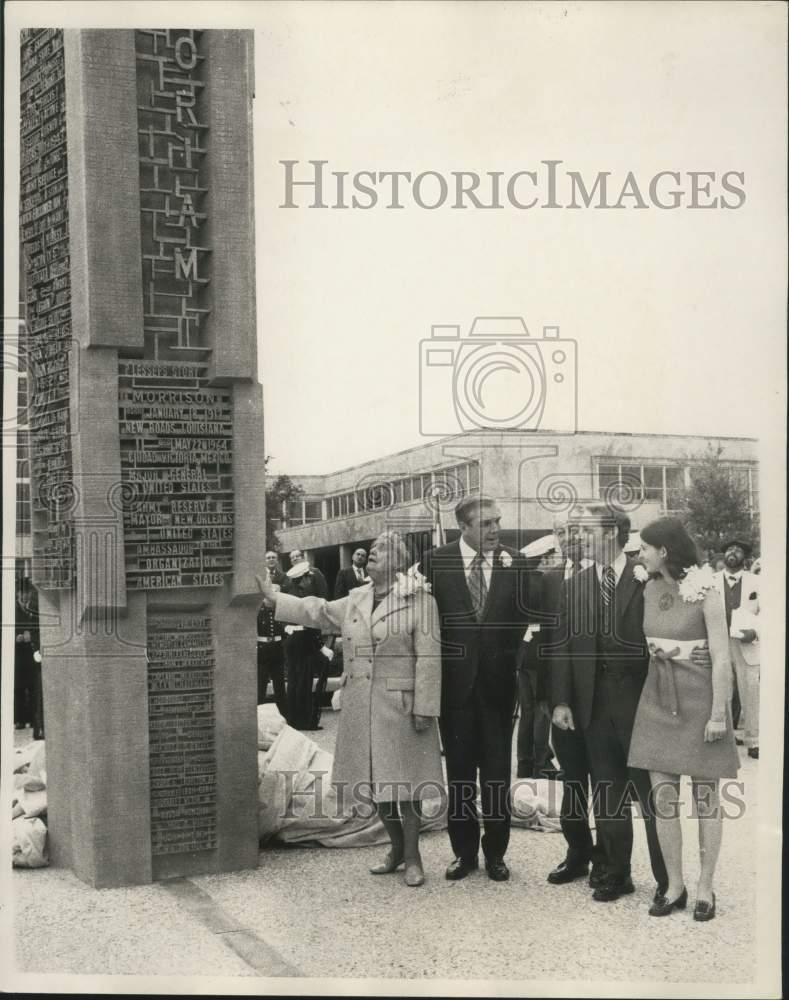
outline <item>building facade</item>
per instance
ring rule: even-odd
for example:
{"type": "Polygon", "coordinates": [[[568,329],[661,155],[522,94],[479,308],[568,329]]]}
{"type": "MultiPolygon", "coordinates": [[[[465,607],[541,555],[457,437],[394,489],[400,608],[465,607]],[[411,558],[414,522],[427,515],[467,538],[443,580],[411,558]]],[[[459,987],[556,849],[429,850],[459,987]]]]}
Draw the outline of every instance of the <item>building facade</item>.
{"type": "Polygon", "coordinates": [[[388,526],[404,533],[416,558],[441,535],[449,541],[458,535],[453,510],[459,498],[470,492],[481,492],[496,498],[502,510],[502,541],[519,548],[551,530],[554,520],[563,517],[575,504],[609,499],[628,510],[635,531],[658,516],[676,511],[701,457],[711,447],[722,447],[721,457],[739,486],[746,490],[752,515],[758,514],[758,472],[756,439],[648,434],[584,432],[565,435],[544,435],[514,431],[459,434],[323,476],[290,474],[290,479],[304,491],[301,497],[283,504],[277,536],[282,553],[301,548],[331,581],[338,570],[350,564],[350,555],[358,545],[366,546],[388,526]]]}

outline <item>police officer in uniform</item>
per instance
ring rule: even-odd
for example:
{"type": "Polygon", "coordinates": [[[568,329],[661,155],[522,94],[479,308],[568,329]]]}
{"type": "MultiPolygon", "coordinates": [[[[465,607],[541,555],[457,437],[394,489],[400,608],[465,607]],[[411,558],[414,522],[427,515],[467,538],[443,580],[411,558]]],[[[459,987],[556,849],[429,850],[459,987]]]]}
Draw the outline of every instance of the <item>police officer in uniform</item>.
{"type": "MultiPolygon", "coordinates": [[[[263,603],[258,611],[257,620],[257,672],[258,692],[257,701],[258,705],[265,703],[268,681],[272,681],[274,699],[281,716],[286,717],[287,706],[285,682],[284,626],[274,620],[274,609],[263,603]]],[[[273,585],[279,590],[279,585],[273,585]]]]}

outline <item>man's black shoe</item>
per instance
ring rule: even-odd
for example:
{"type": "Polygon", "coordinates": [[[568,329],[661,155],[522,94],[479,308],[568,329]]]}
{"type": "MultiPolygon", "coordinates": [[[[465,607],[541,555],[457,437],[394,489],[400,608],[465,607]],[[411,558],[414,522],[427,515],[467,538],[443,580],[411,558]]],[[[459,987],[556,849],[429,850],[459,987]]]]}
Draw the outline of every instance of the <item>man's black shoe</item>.
{"type": "Polygon", "coordinates": [[[557,885],[566,884],[587,875],[589,868],[589,862],[573,862],[567,858],[548,874],[547,880],[550,884],[557,885]]]}
{"type": "Polygon", "coordinates": [[[753,747],[749,748],[747,752],[749,757],[755,759],[759,759],[759,747],[753,747]]]}
{"type": "Polygon", "coordinates": [[[466,860],[456,857],[448,867],[445,874],[446,880],[459,880],[464,878],[479,868],[479,863],[477,858],[466,860]]]}
{"type": "Polygon", "coordinates": [[[595,901],[609,902],[617,900],[620,896],[633,893],[635,890],[631,877],[619,878],[609,876],[600,887],[593,892],[592,897],[595,901]]]}
{"type": "Polygon", "coordinates": [[[596,889],[602,886],[606,882],[607,875],[605,867],[601,864],[597,863],[593,863],[589,879],[589,884],[591,888],[596,889]]]}
{"type": "Polygon", "coordinates": [[[494,881],[504,881],[508,880],[510,876],[510,872],[506,864],[503,859],[486,860],[485,865],[489,878],[494,881]]]}
{"type": "Polygon", "coordinates": [[[668,890],[668,886],[659,884],[656,888],[653,898],[653,903],[657,903],[661,897],[665,897],[668,890]]]}

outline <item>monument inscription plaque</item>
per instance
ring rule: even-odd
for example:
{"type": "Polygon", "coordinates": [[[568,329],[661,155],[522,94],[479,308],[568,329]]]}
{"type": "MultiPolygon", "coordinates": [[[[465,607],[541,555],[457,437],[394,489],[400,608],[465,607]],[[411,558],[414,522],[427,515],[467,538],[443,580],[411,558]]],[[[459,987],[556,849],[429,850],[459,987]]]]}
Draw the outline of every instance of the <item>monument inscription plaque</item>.
{"type": "Polygon", "coordinates": [[[73,587],[73,540],[70,520],[72,480],[69,404],[69,366],[71,330],[68,205],[68,168],[66,142],[65,73],[62,30],[53,29],[23,32],[21,51],[21,190],[20,221],[25,275],[25,305],[28,331],[27,360],[35,405],[30,416],[32,504],[35,553],[34,579],[37,585],[53,590],[73,587]]]}
{"type": "Polygon", "coordinates": [[[216,848],[216,771],[213,676],[215,662],[210,617],[189,614],[148,616],[148,658],[152,850],[155,855],[216,848]]]}
{"type": "Polygon", "coordinates": [[[233,518],[231,392],[208,385],[205,364],[132,362],[119,365],[121,470],[123,481],[130,486],[124,512],[127,587],[146,590],[201,586],[221,586],[225,575],[233,570],[233,518]]]}

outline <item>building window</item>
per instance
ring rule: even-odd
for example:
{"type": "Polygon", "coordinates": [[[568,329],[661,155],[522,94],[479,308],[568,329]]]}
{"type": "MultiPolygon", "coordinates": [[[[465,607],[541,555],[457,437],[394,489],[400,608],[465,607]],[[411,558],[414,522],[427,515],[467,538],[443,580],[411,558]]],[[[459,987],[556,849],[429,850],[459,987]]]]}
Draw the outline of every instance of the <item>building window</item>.
{"type": "Polygon", "coordinates": [[[322,505],[320,500],[306,500],[304,503],[304,523],[313,523],[322,520],[322,505]]]}
{"type": "MultiPolygon", "coordinates": [[[[686,466],[678,464],[644,462],[636,464],[632,459],[628,464],[599,463],[597,467],[598,494],[601,499],[628,504],[640,500],[659,503],[665,512],[680,511],[683,506],[686,489],[686,466]]],[[[733,482],[747,494],[750,509],[752,513],[758,510],[758,471],[755,465],[730,466],[733,482]]],[[[692,477],[693,467],[687,467],[688,474],[692,477]]]]}
{"type": "Polygon", "coordinates": [[[303,502],[300,498],[296,500],[291,500],[286,502],[286,518],[289,525],[304,524],[303,513],[303,502]]]}
{"type": "Polygon", "coordinates": [[[684,469],[680,467],[665,466],[666,498],[665,506],[667,510],[672,511],[680,510],[683,505],[683,500],[686,488],[685,483],[684,469]]]}
{"type": "Polygon", "coordinates": [[[16,534],[22,536],[29,536],[31,533],[31,495],[29,482],[17,482],[16,487],[16,534]]]}

